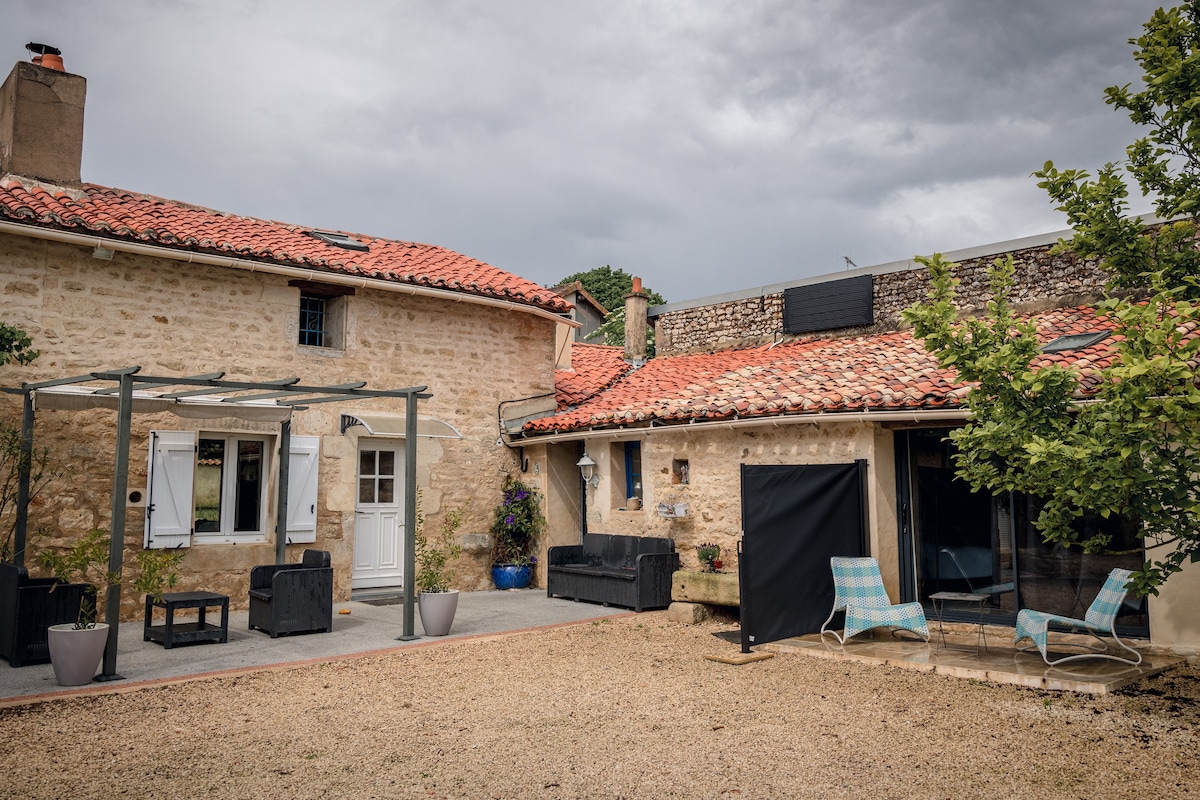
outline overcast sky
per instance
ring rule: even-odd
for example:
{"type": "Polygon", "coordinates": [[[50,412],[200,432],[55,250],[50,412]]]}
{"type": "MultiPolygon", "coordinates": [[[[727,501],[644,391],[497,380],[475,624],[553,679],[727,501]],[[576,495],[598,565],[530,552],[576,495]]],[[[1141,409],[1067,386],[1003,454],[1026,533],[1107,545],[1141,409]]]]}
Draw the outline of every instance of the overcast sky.
{"type": "Polygon", "coordinates": [[[1138,129],[1103,102],[1103,88],[1140,79],[1129,43],[1159,3],[1142,0],[742,0],[691,2],[433,0],[422,2],[280,0],[203,2],[5,0],[0,17],[10,61],[26,60],[28,40],[59,46],[68,70],[88,78],[83,180],[258,217],[445,246],[544,284],[606,263],[636,275],[673,302],[845,270],[843,255],[864,266],[1064,229],[1067,225],[1029,175],[1046,161],[1090,169],[1121,158],[1138,129]]]}

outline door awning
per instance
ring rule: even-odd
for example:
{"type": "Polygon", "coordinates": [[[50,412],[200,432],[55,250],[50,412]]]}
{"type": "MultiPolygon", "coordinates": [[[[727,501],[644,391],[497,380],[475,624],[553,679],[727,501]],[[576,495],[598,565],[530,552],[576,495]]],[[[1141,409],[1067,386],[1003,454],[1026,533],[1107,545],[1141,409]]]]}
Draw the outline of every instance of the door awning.
{"type": "MultiPolygon", "coordinates": [[[[401,414],[382,414],[363,412],[344,412],[341,416],[341,432],[345,433],[348,428],[361,425],[370,436],[389,438],[404,438],[406,434],[406,416],[401,414]]],[[[429,438],[461,439],[462,435],[450,424],[431,417],[417,416],[417,437],[429,438]]]]}

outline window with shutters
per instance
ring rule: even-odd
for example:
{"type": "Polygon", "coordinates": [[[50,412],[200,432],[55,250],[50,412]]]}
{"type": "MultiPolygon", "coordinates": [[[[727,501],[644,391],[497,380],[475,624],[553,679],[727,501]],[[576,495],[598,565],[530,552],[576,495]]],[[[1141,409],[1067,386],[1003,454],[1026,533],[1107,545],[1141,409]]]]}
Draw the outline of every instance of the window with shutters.
{"type": "MultiPolygon", "coordinates": [[[[265,435],[179,431],[152,431],[146,497],[145,545],[151,548],[174,548],[203,544],[260,542],[270,540],[275,528],[271,491],[278,485],[277,438],[265,435]]],[[[319,436],[292,436],[288,466],[288,507],[286,531],[289,543],[308,543],[316,540],[317,477],[319,436]]]]}

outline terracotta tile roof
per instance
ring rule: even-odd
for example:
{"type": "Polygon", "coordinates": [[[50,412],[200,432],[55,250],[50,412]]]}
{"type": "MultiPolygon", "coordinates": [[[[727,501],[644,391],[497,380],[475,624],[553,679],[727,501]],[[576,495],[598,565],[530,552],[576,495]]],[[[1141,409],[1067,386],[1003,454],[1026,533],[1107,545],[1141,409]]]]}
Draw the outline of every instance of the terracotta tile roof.
{"type": "Polygon", "coordinates": [[[0,182],[0,218],[36,226],[161,246],[166,248],[240,258],[446,290],[526,304],[561,314],[572,306],[553,291],[482,262],[438,246],[348,234],[370,247],[368,252],[353,251],[328,244],[308,234],[305,227],[229,214],[175,201],[86,183],[78,190],[52,192],[12,177],[0,182]]]}
{"type": "Polygon", "coordinates": [[[620,347],[582,343],[573,343],[571,353],[571,370],[555,370],[555,384],[558,411],[563,411],[578,405],[608,387],[631,369],[631,365],[624,360],[624,349],[620,347]]]}
{"type": "MultiPolygon", "coordinates": [[[[909,330],[884,334],[842,338],[807,338],[775,346],[655,358],[577,407],[525,424],[525,433],[534,434],[653,422],[687,422],[803,413],[951,408],[961,405],[969,387],[958,381],[954,371],[942,369],[909,330]]],[[[1043,345],[1062,335],[1112,329],[1092,308],[1082,307],[1051,310],[1034,316],[1043,345]]],[[[1096,371],[1110,362],[1114,340],[1111,336],[1085,349],[1043,355],[1038,363],[1071,364],[1083,374],[1085,390],[1094,392],[1096,371]]]]}

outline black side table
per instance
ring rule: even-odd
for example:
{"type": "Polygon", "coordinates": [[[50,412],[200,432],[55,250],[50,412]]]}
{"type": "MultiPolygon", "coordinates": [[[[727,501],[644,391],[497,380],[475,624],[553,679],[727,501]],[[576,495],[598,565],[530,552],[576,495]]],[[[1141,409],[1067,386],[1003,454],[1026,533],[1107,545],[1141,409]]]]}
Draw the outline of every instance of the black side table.
{"type": "Polygon", "coordinates": [[[229,597],[211,592],[202,591],[198,592],[164,593],[157,602],[151,595],[146,595],[144,631],[144,641],[155,641],[163,645],[164,649],[169,649],[178,644],[210,641],[224,643],[228,641],[228,609],[229,597]],[[175,623],[174,616],[178,609],[197,609],[198,618],[195,623],[175,623]],[[206,624],[206,607],[220,606],[221,620],[219,625],[206,624]],[[154,607],[165,608],[165,625],[153,625],[154,607]]]}
{"type": "Polygon", "coordinates": [[[985,603],[989,599],[989,595],[955,592],[939,592],[929,595],[937,618],[939,643],[935,647],[935,653],[943,647],[947,647],[943,623],[943,616],[945,603],[975,604],[977,613],[977,638],[975,651],[977,656],[982,645],[983,652],[987,652],[986,638],[984,630],[983,612],[985,603]]]}

